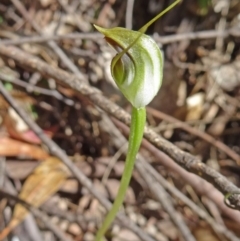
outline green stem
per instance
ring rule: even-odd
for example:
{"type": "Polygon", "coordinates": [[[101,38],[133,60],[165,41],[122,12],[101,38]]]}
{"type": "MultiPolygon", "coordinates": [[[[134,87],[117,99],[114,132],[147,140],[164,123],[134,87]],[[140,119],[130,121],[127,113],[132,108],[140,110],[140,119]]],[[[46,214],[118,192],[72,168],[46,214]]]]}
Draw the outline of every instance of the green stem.
{"type": "Polygon", "coordinates": [[[146,111],[145,107],[136,109],[138,108],[133,107],[132,111],[130,131],[129,140],[128,152],[126,158],[125,166],[117,196],[110,211],[108,213],[101,227],[98,231],[96,236],[95,241],[102,241],[102,239],[105,233],[111,224],[114,220],[116,215],[124,200],[125,195],[130,182],[135,161],[143,136],[143,133],[146,120],[146,111]]]}

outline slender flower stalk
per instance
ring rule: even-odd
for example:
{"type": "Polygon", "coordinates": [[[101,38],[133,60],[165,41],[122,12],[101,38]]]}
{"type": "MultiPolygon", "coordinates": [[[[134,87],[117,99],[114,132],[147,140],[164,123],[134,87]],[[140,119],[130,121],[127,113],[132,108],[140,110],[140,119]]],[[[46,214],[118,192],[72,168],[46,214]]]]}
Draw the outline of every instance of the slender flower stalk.
{"type": "Polygon", "coordinates": [[[115,217],[115,216],[122,204],[125,196],[126,191],[129,185],[130,180],[131,178],[134,165],[136,156],[137,154],[142,140],[144,127],[145,126],[146,116],[146,108],[140,108],[138,109],[134,107],[132,108],[131,123],[130,130],[129,143],[127,155],[124,169],[123,174],[118,192],[111,210],[106,216],[102,226],[99,230],[98,232],[95,240],[100,241],[107,230],[113,221],[115,217]]]}

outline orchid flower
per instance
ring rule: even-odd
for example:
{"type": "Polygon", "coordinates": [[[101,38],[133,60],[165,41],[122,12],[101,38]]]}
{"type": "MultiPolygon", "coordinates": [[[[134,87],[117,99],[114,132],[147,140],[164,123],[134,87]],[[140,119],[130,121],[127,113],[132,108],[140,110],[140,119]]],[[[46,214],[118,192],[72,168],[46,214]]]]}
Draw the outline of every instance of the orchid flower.
{"type": "Polygon", "coordinates": [[[97,30],[104,35],[106,40],[117,52],[116,56],[112,59],[111,66],[111,74],[118,87],[125,97],[132,105],[131,123],[130,128],[129,143],[124,170],[117,196],[110,211],[107,215],[101,227],[98,231],[96,236],[95,241],[101,241],[105,233],[113,221],[117,213],[123,202],[131,178],[136,156],[139,150],[143,136],[144,128],[146,120],[146,111],[145,106],[149,104],[159,91],[162,82],[163,72],[163,56],[158,46],[151,37],[144,34],[150,25],[181,1],[177,0],[176,1],[146,24],[138,31],[134,31],[123,28],[117,27],[111,29],[107,29],[94,25],[97,30]]]}

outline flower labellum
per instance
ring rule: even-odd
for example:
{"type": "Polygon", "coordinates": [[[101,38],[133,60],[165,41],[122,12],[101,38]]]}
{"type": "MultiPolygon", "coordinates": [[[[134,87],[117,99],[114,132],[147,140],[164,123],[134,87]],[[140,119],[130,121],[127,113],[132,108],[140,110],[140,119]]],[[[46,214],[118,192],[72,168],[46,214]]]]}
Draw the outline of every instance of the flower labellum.
{"type": "Polygon", "coordinates": [[[110,29],[105,29],[98,26],[94,25],[96,29],[104,35],[105,35],[106,40],[118,53],[113,59],[111,63],[111,73],[114,80],[123,94],[132,105],[136,108],[144,107],[149,104],[159,91],[162,82],[163,72],[163,56],[158,46],[152,38],[146,35],[141,32],[129,30],[124,28],[117,27],[110,29]]]}

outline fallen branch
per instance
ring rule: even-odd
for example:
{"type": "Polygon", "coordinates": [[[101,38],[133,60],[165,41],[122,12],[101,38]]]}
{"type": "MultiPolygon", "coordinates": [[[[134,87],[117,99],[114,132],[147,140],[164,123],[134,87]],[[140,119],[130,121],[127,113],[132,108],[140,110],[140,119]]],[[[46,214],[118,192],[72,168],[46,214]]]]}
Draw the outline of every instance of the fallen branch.
{"type": "MultiPolygon", "coordinates": [[[[50,66],[38,58],[27,53],[15,47],[0,45],[0,55],[10,58],[17,62],[18,64],[29,68],[35,71],[39,71],[43,75],[51,77],[55,79],[60,83],[70,87],[81,94],[87,96],[96,105],[127,125],[130,125],[130,116],[125,111],[102,95],[101,91],[88,85],[73,75],[72,75],[67,72],[55,67],[50,66]]],[[[207,166],[196,157],[188,153],[181,150],[171,143],[164,139],[148,127],[146,127],[144,134],[145,138],[160,150],[167,154],[169,156],[179,165],[188,171],[194,173],[214,185],[224,196],[231,193],[240,193],[240,189],[238,188],[225,177],[213,169],[207,166]]],[[[231,205],[240,210],[240,195],[234,194],[229,199],[231,205]]]]}
{"type": "MultiPolygon", "coordinates": [[[[18,104],[13,98],[5,89],[1,81],[0,84],[0,92],[4,97],[5,99],[11,106],[14,109],[30,128],[48,148],[50,153],[59,158],[69,169],[80,183],[87,188],[92,195],[99,200],[102,205],[109,211],[111,207],[111,203],[97,191],[94,187],[92,183],[75,165],[69,158],[65,153],[65,152],[60,149],[58,145],[49,138],[42,130],[28,115],[18,104]]],[[[144,241],[154,241],[154,239],[152,238],[137,226],[129,219],[123,214],[118,214],[117,218],[121,223],[124,226],[131,230],[137,235],[144,241]]]]}

